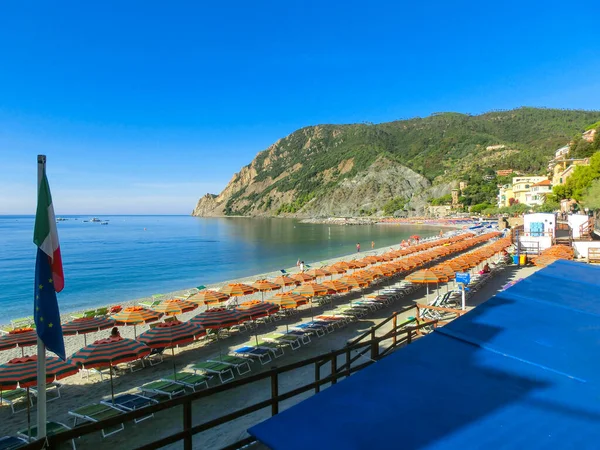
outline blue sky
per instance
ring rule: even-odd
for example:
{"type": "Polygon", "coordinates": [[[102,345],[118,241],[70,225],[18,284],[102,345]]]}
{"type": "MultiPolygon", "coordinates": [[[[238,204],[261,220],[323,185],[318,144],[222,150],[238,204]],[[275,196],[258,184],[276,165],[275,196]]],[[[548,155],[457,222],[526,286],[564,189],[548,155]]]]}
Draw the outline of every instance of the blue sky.
{"type": "Polygon", "coordinates": [[[597,11],[591,2],[480,2],[334,1],[178,2],[151,1],[53,2],[31,0],[0,3],[0,214],[33,214],[35,207],[36,154],[47,153],[49,175],[57,214],[189,213],[200,196],[207,192],[218,193],[241,167],[249,163],[257,152],[300,127],[321,123],[381,122],[445,111],[473,112],[527,106],[600,109],[600,36],[597,11]]]}

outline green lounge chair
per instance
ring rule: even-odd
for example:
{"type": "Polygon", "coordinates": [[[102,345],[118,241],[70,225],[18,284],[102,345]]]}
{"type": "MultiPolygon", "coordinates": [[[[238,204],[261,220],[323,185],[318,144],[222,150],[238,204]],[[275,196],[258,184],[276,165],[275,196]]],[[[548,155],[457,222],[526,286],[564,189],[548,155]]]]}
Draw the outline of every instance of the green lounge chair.
{"type": "MultiPolygon", "coordinates": [[[[62,384],[55,382],[51,382],[46,385],[46,390],[47,394],[46,401],[49,402],[60,398],[61,394],[60,391],[62,387],[62,384]],[[47,395],[50,393],[52,395],[47,395]]],[[[38,396],[38,392],[37,388],[30,388],[30,393],[36,397],[38,396]]]]}
{"type": "Polygon", "coordinates": [[[89,310],[82,313],[80,313],[72,314],[71,317],[73,319],[90,318],[94,318],[96,314],[96,310],[89,310]]]}
{"type": "Polygon", "coordinates": [[[30,327],[34,324],[34,320],[32,316],[28,317],[20,318],[12,320],[11,321],[11,325],[13,329],[23,328],[30,327]]]}
{"type": "MultiPolygon", "coordinates": [[[[46,424],[46,435],[49,436],[57,434],[64,431],[70,430],[71,428],[64,424],[59,422],[48,421],[46,424]]],[[[32,425],[29,431],[31,437],[31,441],[37,440],[37,425],[32,425]]],[[[28,431],[27,427],[26,429],[19,430],[17,433],[19,436],[29,440],[28,431]]],[[[75,442],[72,438],[71,443],[73,450],[76,450],[75,442]]]]}
{"type": "Polygon", "coordinates": [[[147,308],[152,308],[159,305],[162,302],[159,300],[156,300],[152,301],[147,301],[139,302],[139,306],[140,305],[147,308]]]}
{"type": "Polygon", "coordinates": [[[152,394],[156,394],[173,398],[174,396],[181,395],[185,393],[185,388],[180,384],[171,381],[163,380],[160,380],[148,383],[141,386],[140,389],[144,394],[148,393],[152,394]]]}
{"type": "Polygon", "coordinates": [[[219,376],[222,383],[230,381],[234,379],[234,374],[230,365],[219,362],[206,361],[204,362],[198,363],[191,366],[194,371],[200,371],[206,373],[213,373],[219,376]]]}
{"type": "Polygon", "coordinates": [[[96,317],[103,316],[107,316],[108,314],[108,307],[102,307],[104,308],[100,308],[96,309],[95,314],[96,317]]]}
{"type": "Polygon", "coordinates": [[[251,368],[247,358],[245,358],[229,355],[222,355],[217,359],[209,360],[209,362],[214,362],[226,364],[236,369],[239,375],[243,375],[250,372],[251,368]]]}
{"type": "MultiPolygon", "coordinates": [[[[262,337],[266,342],[271,342],[276,343],[282,345],[288,345],[293,350],[298,350],[301,346],[301,337],[296,335],[290,334],[275,333],[271,333],[262,337]]],[[[258,345],[261,345],[260,341],[258,345]]]]}
{"type": "Polygon", "coordinates": [[[259,342],[259,345],[257,345],[257,348],[268,349],[275,359],[280,357],[284,355],[284,351],[281,343],[269,342],[259,342]]]}
{"type": "Polygon", "coordinates": [[[166,381],[170,381],[191,389],[195,392],[197,387],[203,386],[208,389],[208,381],[212,378],[205,375],[200,375],[190,372],[177,372],[175,375],[168,376],[161,378],[166,381]]]}
{"type": "MultiPolygon", "coordinates": [[[[23,401],[27,402],[27,390],[20,388],[18,388],[13,390],[1,391],[0,396],[0,404],[5,403],[9,404],[11,408],[13,414],[17,412],[15,409],[15,404],[19,402],[23,401]]],[[[31,406],[33,406],[33,399],[30,394],[29,401],[31,406]]]]}
{"type": "MultiPolygon", "coordinates": [[[[74,420],[73,427],[78,426],[78,421],[85,422],[91,422],[95,423],[107,419],[118,416],[123,414],[123,412],[111,407],[98,403],[84,406],[68,412],[69,415],[73,416],[74,420]]],[[[122,423],[109,430],[105,429],[101,430],[103,438],[112,435],[121,431],[124,429],[124,424],[122,423]]]]}

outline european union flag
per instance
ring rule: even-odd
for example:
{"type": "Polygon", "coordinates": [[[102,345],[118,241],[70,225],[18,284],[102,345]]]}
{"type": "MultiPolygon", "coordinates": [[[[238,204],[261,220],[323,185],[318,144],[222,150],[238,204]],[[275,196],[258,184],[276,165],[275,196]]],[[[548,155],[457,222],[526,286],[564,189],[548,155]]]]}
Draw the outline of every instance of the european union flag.
{"type": "Polygon", "coordinates": [[[34,316],[37,333],[40,338],[48,349],[64,360],[66,359],[64,343],[61,324],[61,321],[51,268],[48,257],[39,247],[37,253],[35,275],[35,307],[34,316]]]}
{"type": "Polygon", "coordinates": [[[51,195],[44,169],[41,177],[39,189],[33,241],[38,246],[36,259],[34,297],[34,317],[37,334],[48,349],[64,360],[66,359],[60,316],[56,293],[61,291],[64,286],[64,279],[60,249],[51,195]]]}

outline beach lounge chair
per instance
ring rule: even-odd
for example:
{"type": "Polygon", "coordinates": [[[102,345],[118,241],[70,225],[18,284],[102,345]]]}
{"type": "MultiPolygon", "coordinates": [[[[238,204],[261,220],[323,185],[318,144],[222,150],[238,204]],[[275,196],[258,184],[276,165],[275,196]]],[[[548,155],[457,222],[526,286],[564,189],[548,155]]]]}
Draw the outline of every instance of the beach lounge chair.
{"type": "Polygon", "coordinates": [[[308,331],[308,332],[300,330],[296,330],[292,329],[293,330],[287,330],[285,334],[299,337],[301,341],[304,345],[311,343],[311,336],[312,332],[308,331]]]}
{"type": "Polygon", "coordinates": [[[32,316],[28,317],[27,317],[15,319],[11,320],[11,325],[14,329],[30,327],[34,324],[34,320],[32,316]]]}
{"type": "Polygon", "coordinates": [[[164,353],[165,349],[164,347],[162,348],[153,348],[148,356],[147,356],[143,359],[149,362],[150,366],[153,366],[158,365],[164,361],[164,353]]]}
{"type": "Polygon", "coordinates": [[[15,450],[22,447],[27,444],[27,440],[23,438],[15,436],[4,436],[0,438],[0,450],[15,450]]]}
{"type": "Polygon", "coordinates": [[[161,304],[161,301],[159,300],[146,300],[148,301],[144,301],[137,303],[140,305],[147,308],[152,308],[161,304]]]}
{"type": "Polygon", "coordinates": [[[106,307],[102,307],[104,308],[100,308],[96,309],[95,314],[96,317],[104,316],[108,315],[108,308],[106,307]]]}
{"type": "Polygon", "coordinates": [[[91,318],[94,318],[96,314],[96,310],[95,309],[93,310],[84,311],[83,313],[79,313],[73,314],[71,316],[72,319],[91,318]]]}
{"type": "MultiPolygon", "coordinates": [[[[71,428],[64,424],[59,422],[48,421],[46,424],[46,435],[49,436],[57,434],[64,431],[70,430],[71,428]]],[[[32,425],[29,431],[31,437],[31,441],[37,440],[37,425],[32,425]]],[[[29,439],[28,434],[28,428],[17,431],[17,435],[25,439],[29,439]]],[[[75,440],[73,439],[71,443],[73,450],[76,450],[75,440]]]]}
{"type": "MultiPolygon", "coordinates": [[[[3,391],[1,393],[0,404],[5,403],[9,404],[11,408],[13,415],[16,411],[15,408],[15,404],[24,401],[26,405],[27,399],[27,393],[25,389],[17,388],[18,389],[3,391]]],[[[33,405],[33,399],[30,395],[29,399],[31,407],[33,405]]]]}
{"type": "Polygon", "coordinates": [[[190,372],[177,372],[176,374],[169,376],[163,377],[162,380],[170,381],[191,389],[195,392],[196,388],[200,387],[209,388],[208,383],[211,378],[212,377],[204,375],[200,375],[190,372]]]}
{"type": "MultiPolygon", "coordinates": [[[[111,398],[101,401],[101,404],[117,409],[124,412],[128,412],[144,408],[158,403],[157,400],[138,394],[120,394],[114,397],[114,404],[111,398]]],[[[153,412],[152,414],[134,420],[135,423],[138,423],[154,416],[153,412]]]]}
{"type": "Polygon", "coordinates": [[[280,357],[284,355],[284,351],[281,347],[283,346],[279,343],[269,342],[262,342],[256,347],[259,348],[265,349],[269,351],[270,351],[272,355],[275,359],[280,357]]]}
{"type": "Polygon", "coordinates": [[[301,323],[301,324],[294,326],[293,329],[295,329],[306,332],[312,331],[317,337],[323,337],[326,333],[325,329],[322,327],[314,326],[308,323],[301,323]]]}
{"type": "Polygon", "coordinates": [[[181,384],[166,380],[157,380],[143,385],[139,388],[143,393],[156,394],[164,396],[171,398],[178,395],[183,395],[185,392],[185,387],[181,384]]]}
{"type": "MultiPolygon", "coordinates": [[[[104,405],[100,403],[95,403],[72,410],[67,413],[73,417],[73,426],[76,427],[79,422],[91,422],[95,423],[105,419],[115,417],[123,414],[123,412],[112,407],[104,405]]],[[[103,438],[112,435],[121,431],[124,429],[124,424],[122,423],[109,429],[103,429],[101,430],[103,438]]]]}
{"type": "MultiPolygon", "coordinates": [[[[46,385],[46,393],[47,391],[46,401],[49,402],[61,398],[61,392],[62,384],[55,382],[51,382],[46,385]]],[[[30,388],[30,393],[36,397],[38,396],[38,392],[37,388],[30,388]]]]}
{"type": "Polygon", "coordinates": [[[240,356],[249,358],[255,360],[257,360],[263,365],[267,364],[272,361],[271,352],[267,349],[259,348],[252,346],[244,346],[232,351],[236,356],[240,356]]]}
{"type": "Polygon", "coordinates": [[[280,333],[272,333],[262,337],[265,341],[269,342],[273,342],[282,345],[288,345],[293,350],[298,350],[301,346],[301,339],[299,336],[288,334],[288,335],[280,333]]]}
{"type": "Polygon", "coordinates": [[[235,368],[240,376],[250,372],[251,368],[247,358],[229,355],[220,355],[219,359],[209,360],[209,362],[217,362],[229,365],[235,368]]]}
{"type": "Polygon", "coordinates": [[[222,383],[225,383],[234,379],[234,374],[232,369],[230,365],[219,362],[209,361],[197,363],[191,366],[194,371],[199,371],[205,373],[211,373],[217,375],[222,383]]]}

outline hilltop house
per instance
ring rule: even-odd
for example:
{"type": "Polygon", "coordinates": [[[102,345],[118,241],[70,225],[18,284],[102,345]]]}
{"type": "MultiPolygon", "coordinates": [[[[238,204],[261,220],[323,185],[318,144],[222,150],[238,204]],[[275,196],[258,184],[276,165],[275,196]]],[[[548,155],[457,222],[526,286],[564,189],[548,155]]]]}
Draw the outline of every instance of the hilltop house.
{"type": "Polygon", "coordinates": [[[588,142],[593,142],[594,139],[597,132],[598,131],[594,128],[589,130],[584,133],[583,132],[582,138],[588,142]]]}
{"type": "Polygon", "coordinates": [[[561,185],[565,183],[567,179],[573,172],[575,166],[580,165],[589,165],[589,158],[584,159],[563,159],[559,161],[556,161],[552,171],[553,172],[552,179],[552,185],[561,185]]]}

